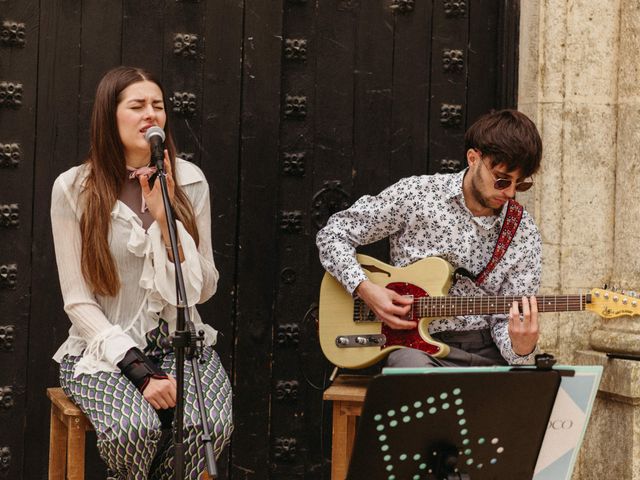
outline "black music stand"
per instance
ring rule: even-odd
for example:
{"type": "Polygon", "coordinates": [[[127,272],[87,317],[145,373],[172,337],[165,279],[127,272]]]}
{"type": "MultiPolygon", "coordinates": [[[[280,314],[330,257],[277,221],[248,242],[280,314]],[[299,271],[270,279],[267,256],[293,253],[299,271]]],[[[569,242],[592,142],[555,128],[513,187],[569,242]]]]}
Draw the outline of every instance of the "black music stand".
{"type": "Polygon", "coordinates": [[[560,374],[557,370],[515,369],[508,367],[496,367],[492,369],[432,369],[421,373],[378,375],[371,381],[365,400],[346,480],[529,480],[533,477],[535,465],[560,383],[560,374]]]}

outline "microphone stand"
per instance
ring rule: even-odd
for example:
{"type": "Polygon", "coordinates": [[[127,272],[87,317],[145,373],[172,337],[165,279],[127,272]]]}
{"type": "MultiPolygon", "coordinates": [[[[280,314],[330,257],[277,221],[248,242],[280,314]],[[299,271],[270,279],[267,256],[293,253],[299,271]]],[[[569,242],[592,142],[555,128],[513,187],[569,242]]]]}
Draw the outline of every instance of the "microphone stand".
{"type": "Polygon", "coordinates": [[[186,447],[184,443],[184,370],[185,358],[188,358],[191,362],[203,432],[202,439],[204,443],[208,474],[214,479],[218,477],[212,440],[209,429],[198,363],[196,359],[200,354],[204,334],[201,330],[196,337],[187,305],[186,291],[181,266],[175,220],[170,202],[166,180],[166,172],[164,168],[164,155],[159,155],[154,159],[158,173],[169,234],[175,269],[177,302],[177,318],[176,329],[171,342],[175,351],[176,363],[176,375],[177,393],[174,423],[174,479],[179,480],[185,480],[185,455],[186,447]]]}

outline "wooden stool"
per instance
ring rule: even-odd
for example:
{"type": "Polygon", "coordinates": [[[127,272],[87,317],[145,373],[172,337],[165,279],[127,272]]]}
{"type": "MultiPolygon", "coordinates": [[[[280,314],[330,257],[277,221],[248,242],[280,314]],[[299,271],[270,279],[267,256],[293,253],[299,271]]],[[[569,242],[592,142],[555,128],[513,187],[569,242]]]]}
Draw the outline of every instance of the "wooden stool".
{"type": "MultiPolygon", "coordinates": [[[[93,429],[91,424],[82,412],[65,394],[61,388],[47,388],[47,395],[51,401],[51,417],[48,480],[84,480],[85,460],[85,432],[93,429]]],[[[205,472],[200,475],[200,480],[211,480],[210,476],[205,472]]]]}
{"type": "Polygon", "coordinates": [[[83,413],[65,394],[61,388],[47,388],[47,395],[51,401],[50,449],[49,454],[49,480],[83,480],[85,465],[85,432],[94,429],[83,413]]]}
{"type": "Polygon", "coordinates": [[[362,408],[368,385],[371,380],[371,376],[355,375],[339,375],[323,395],[323,399],[333,401],[332,442],[332,457],[331,480],[345,480],[355,438],[357,417],[361,415],[362,408]]]}

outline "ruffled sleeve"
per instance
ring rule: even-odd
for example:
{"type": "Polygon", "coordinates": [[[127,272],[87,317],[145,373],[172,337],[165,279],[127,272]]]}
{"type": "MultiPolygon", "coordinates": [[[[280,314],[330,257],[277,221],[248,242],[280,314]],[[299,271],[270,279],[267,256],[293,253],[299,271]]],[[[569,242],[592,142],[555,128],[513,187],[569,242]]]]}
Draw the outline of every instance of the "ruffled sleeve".
{"type": "MultiPolygon", "coordinates": [[[[91,371],[90,366],[100,365],[100,370],[117,371],[117,362],[121,360],[128,349],[136,345],[132,339],[108,320],[91,289],[85,280],[81,268],[81,239],[79,223],[80,215],[78,206],[79,182],[74,180],[80,169],[75,168],[62,174],[55,182],[52,190],[51,215],[53,236],[61,290],[64,302],[64,308],[72,324],[71,338],[87,346],[82,362],[83,366],[80,370],[91,371]]],[[[64,344],[53,358],[59,360],[66,352],[64,344]]],[[[75,375],[82,373],[77,369],[75,375]]]]}
{"type": "MultiPolygon", "coordinates": [[[[211,233],[209,191],[208,185],[204,176],[198,167],[177,158],[176,162],[177,180],[191,201],[199,234],[198,246],[180,221],[176,221],[178,238],[181,245],[184,260],[180,263],[184,280],[188,306],[205,302],[215,293],[219,276],[214,262],[211,241],[211,233]]],[[[140,283],[148,292],[149,309],[158,312],[167,304],[176,305],[175,265],[169,258],[159,225],[154,221],[147,231],[148,241],[148,248],[145,252],[146,256],[140,283]]],[[[130,240],[133,244],[136,240],[130,240]]]]}
{"type": "MultiPolygon", "coordinates": [[[[158,224],[154,222],[148,229],[150,244],[150,254],[146,258],[141,281],[147,289],[158,293],[162,299],[172,305],[177,305],[175,275],[176,268],[174,263],[169,260],[167,250],[158,224]]],[[[184,260],[181,264],[187,298],[189,306],[195,305],[199,300],[203,285],[203,275],[198,251],[193,239],[188,233],[180,221],[176,221],[177,233],[183,252],[184,260]]]]}
{"type": "Polygon", "coordinates": [[[117,325],[112,325],[111,327],[95,335],[87,345],[81,358],[76,365],[74,376],[77,376],[83,373],[91,374],[97,371],[120,371],[117,364],[124,356],[130,348],[137,346],[129,336],[117,325]]]}

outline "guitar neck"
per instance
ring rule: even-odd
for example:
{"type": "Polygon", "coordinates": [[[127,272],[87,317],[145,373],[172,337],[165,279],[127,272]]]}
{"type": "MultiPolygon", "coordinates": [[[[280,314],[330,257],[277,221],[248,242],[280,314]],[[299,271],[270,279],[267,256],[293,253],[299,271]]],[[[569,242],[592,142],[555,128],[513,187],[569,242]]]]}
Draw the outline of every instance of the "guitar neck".
{"type": "MultiPolygon", "coordinates": [[[[504,314],[508,313],[514,301],[518,302],[520,311],[522,311],[521,296],[442,296],[438,297],[421,297],[414,300],[414,305],[420,317],[504,314]]],[[[587,304],[591,303],[591,293],[581,295],[548,295],[536,296],[538,309],[539,312],[560,312],[585,310],[587,304]]]]}

